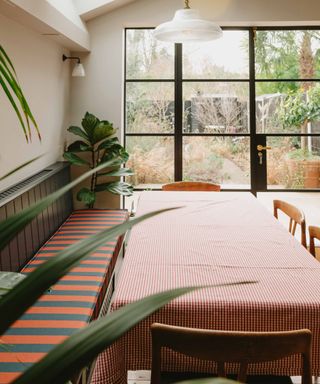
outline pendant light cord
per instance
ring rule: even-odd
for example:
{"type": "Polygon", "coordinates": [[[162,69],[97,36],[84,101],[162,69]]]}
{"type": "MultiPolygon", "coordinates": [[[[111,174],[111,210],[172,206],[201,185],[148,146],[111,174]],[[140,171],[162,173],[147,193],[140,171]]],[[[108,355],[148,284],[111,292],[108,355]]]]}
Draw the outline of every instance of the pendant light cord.
{"type": "Polygon", "coordinates": [[[185,0],[185,9],[190,9],[189,2],[189,0],[185,0]]]}

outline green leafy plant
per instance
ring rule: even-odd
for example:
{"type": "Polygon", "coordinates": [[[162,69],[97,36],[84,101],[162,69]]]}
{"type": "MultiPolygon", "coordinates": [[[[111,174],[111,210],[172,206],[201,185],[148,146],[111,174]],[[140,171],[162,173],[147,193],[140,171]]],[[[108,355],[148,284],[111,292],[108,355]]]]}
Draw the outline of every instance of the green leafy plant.
{"type": "MultiPolygon", "coordinates": [[[[284,128],[300,127],[302,135],[307,133],[307,125],[311,122],[320,120],[320,86],[313,86],[307,90],[301,89],[295,92],[289,93],[282,102],[279,111],[279,118],[284,128]]],[[[305,137],[301,137],[301,146],[304,151],[307,147],[307,141],[305,137]]]]}
{"type": "Polygon", "coordinates": [[[31,142],[31,125],[33,125],[37,133],[39,139],[41,142],[41,137],[39,129],[28,104],[23,93],[20,85],[18,79],[17,74],[14,67],[12,62],[1,44],[0,46],[0,85],[5,93],[17,116],[24,133],[27,142],[31,142]]]}
{"type": "Polygon", "coordinates": [[[318,120],[320,117],[320,109],[319,105],[320,97],[320,87],[316,86],[311,88],[307,92],[301,89],[295,92],[289,93],[287,97],[283,101],[281,107],[280,118],[283,125],[287,127],[299,127],[308,122],[318,120]]]}
{"type": "Polygon", "coordinates": [[[314,155],[311,151],[301,148],[300,149],[294,150],[289,152],[287,156],[288,156],[289,159],[296,160],[320,160],[320,156],[314,155]]]}
{"type": "Polygon", "coordinates": [[[18,171],[22,169],[28,165],[34,162],[43,156],[43,154],[42,154],[18,166],[12,170],[8,172],[4,175],[0,177],[0,181],[1,181],[12,175],[18,171]]]}
{"type": "Polygon", "coordinates": [[[131,169],[121,167],[129,158],[128,154],[119,142],[118,138],[113,136],[116,132],[112,123],[106,120],[100,120],[95,116],[87,112],[82,121],[82,128],[74,126],[69,127],[68,131],[82,138],[68,146],[67,150],[64,154],[64,158],[74,165],[89,167],[93,170],[99,165],[107,162],[116,158],[118,159],[117,163],[106,172],[94,172],[91,178],[90,188],[82,188],[77,194],[77,199],[85,203],[89,208],[93,208],[96,198],[96,193],[106,191],[120,195],[128,196],[132,195],[133,188],[130,184],[120,181],[103,182],[103,177],[121,177],[133,175],[131,169]]]}

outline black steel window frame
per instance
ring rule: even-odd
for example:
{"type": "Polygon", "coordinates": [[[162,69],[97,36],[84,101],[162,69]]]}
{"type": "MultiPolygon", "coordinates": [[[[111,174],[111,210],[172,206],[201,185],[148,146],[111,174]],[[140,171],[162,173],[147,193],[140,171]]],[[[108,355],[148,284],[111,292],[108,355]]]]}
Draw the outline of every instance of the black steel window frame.
{"type": "MultiPolygon", "coordinates": [[[[183,148],[183,137],[232,137],[237,136],[246,137],[250,137],[250,168],[251,188],[233,189],[225,189],[225,191],[250,192],[254,194],[258,192],[314,192],[318,189],[292,189],[268,188],[266,184],[267,176],[266,172],[267,168],[267,157],[265,152],[263,158],[265,166],[263,172],[258,166],[258,161],[253,160],[257,157],[257,144],[266,145],[267,137],[320,137],[320,133],[307,134],[291,133],[263,133],[256,132],[256,83],[263,82],[320,82],[320,78],[278,79],[256,78],[255,69],[255,35],[257,31],[279,31],[292,30],[296,31],[311,30],[320,30],[320,26],[285,26],[263,27],[221,27],[222,29],[228,31],[248,31],[249,37],[249,74],[248,78],[232,79],[202,79],[183,78],[183,48],[182,44],[175,44],[174,57],[174,77],[171,79],[127,79],[127,30],[151,30],[155,27],[135,27],[125,28],[124,41],[124,107],[123,111],[124,141],[124,146],[126,146],[126,137],[174,137],[174,181],[181,181],[183,177],[183,160],[182,156],[183,148]],[[249,87],[249,133],[228,134],[212,133],[183,133],[183,83],[189,82],[204,82],[208,83],[223,82],[237,82],[248,83],[249,87]],[[136,83],[146,82],[151,83],[161,82],[174,83],[174,89],[175,121],[174,133],[132,133],[126,132],[126,93],[127,83],[136,83]]],[[[134,190],[141,190],[139,187],[134,190]]]]}

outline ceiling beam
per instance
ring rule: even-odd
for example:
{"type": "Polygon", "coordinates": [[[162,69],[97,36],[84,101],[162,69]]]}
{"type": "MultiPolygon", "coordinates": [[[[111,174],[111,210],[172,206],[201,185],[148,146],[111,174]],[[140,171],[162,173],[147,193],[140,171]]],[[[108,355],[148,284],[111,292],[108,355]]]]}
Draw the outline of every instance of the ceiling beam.
{"type": "Polygon", "coordinates": [[[58,42],[58,43],[72,51],[89,52],[90,50],[90,43],[89,34],[85,27],[81,27],[73,22],[51,4],[49,2],[42,0],[0,0],[0,13],[18,22],[23,25],[36,31],[40,34],[48,36],[58,42]]]}

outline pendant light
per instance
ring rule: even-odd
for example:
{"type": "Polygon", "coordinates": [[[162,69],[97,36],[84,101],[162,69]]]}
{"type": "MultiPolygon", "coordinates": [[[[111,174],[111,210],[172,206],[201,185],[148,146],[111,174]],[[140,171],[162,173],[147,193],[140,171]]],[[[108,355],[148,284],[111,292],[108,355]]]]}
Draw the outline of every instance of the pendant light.
{"type": "Polygon", "coordinates": [[[177,10],[174,17],[171,21],[163,23],[156,27],[153,36],[157,39],[163,41],[176,43],[203,42],[217,39],[222,37],[222,31],[219,25],[212,21],[202,19],[200,16],[199,11],[194,9],[190,9],[189,0],[185,0],[185,8],[177,10]]]}

